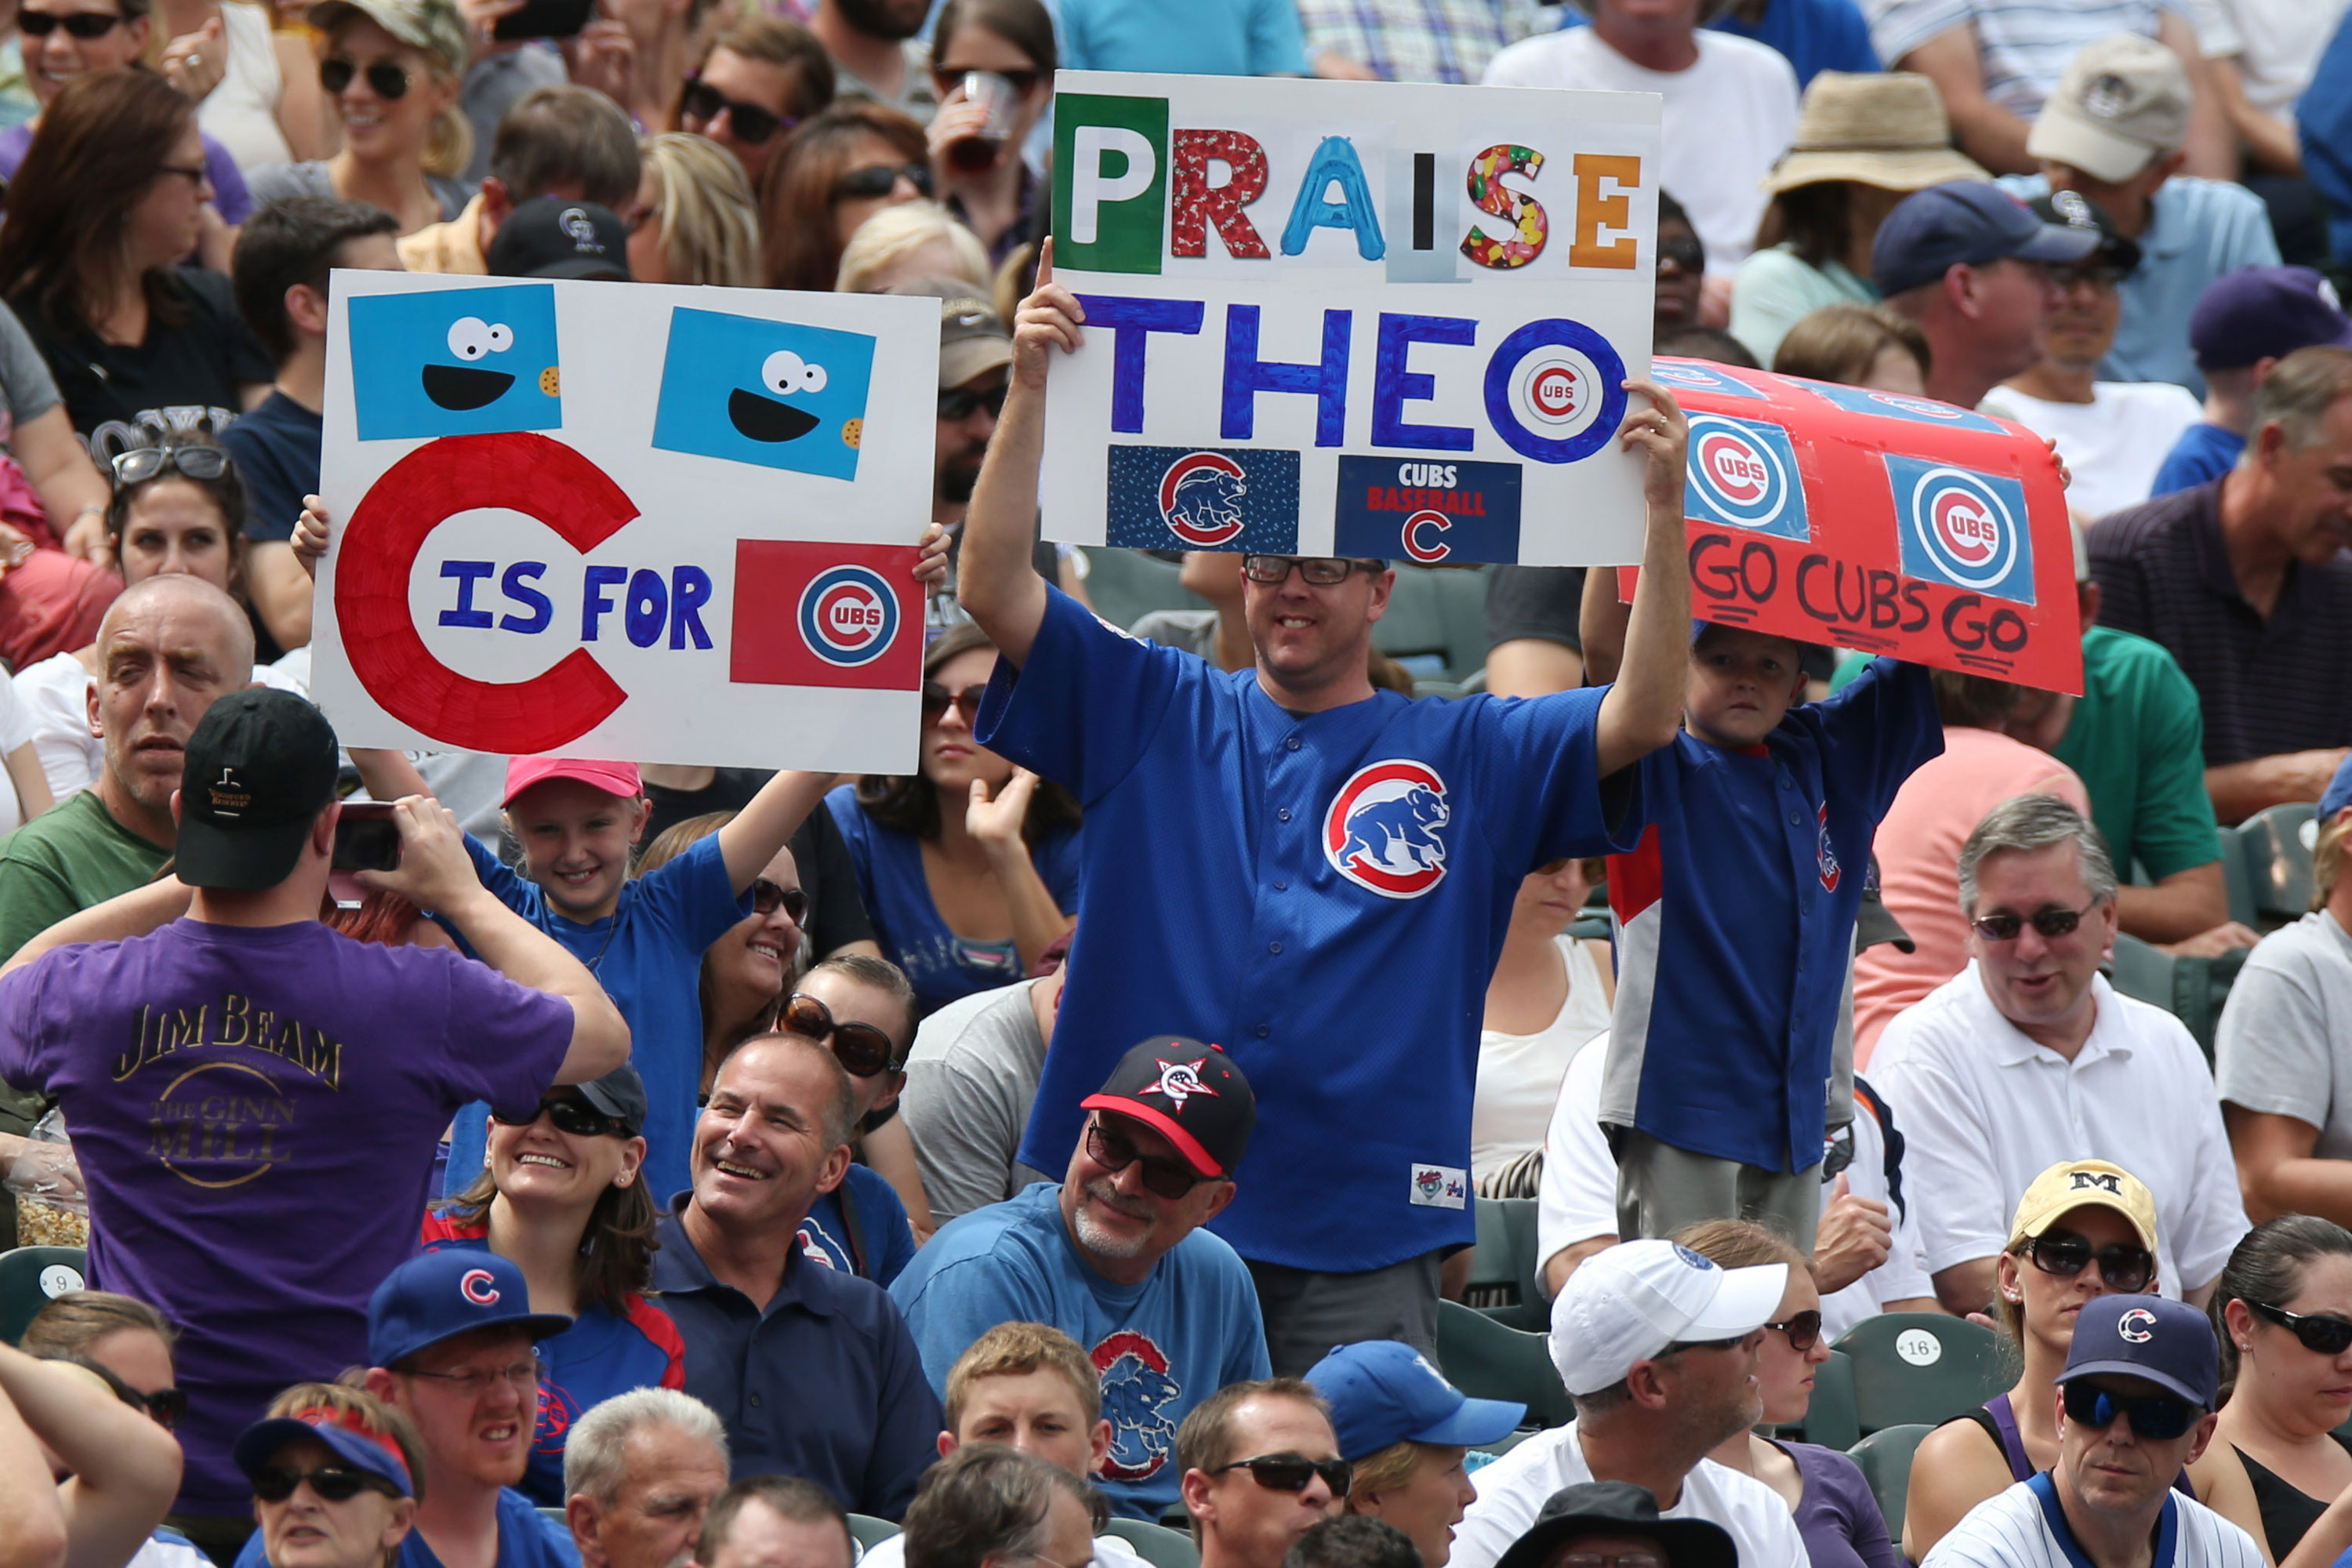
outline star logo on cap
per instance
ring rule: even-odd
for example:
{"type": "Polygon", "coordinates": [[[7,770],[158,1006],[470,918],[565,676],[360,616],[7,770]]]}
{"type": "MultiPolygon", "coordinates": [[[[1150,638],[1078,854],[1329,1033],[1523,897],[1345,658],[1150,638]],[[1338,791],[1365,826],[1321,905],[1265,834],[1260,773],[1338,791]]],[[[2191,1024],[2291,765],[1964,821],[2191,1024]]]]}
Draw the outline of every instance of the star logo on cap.
{"type": "Polygon", "coordinates": [[[2134,1309],[2122,1314],[2117,1321],[2117,1331],[2121,1339],[2133,1343],[2145,1343],[2153,1339],[2152,1327],[2157,1321],[2155,1314],[2147,1309],[2134,1309]]]}
{"type": "Polygon", "coordinates": [[[1199,1070],[1206,1060],[1204,1057],[1190,1062],[1158,1060],[1160,1075],[1154,1091],[1168,1099],[1180,1112],[1188,1098],[1195,1094],[1210,1098],[1219,1098],[1218,1091],[1208,1087],[1201,1079],[1199,1070]]]}

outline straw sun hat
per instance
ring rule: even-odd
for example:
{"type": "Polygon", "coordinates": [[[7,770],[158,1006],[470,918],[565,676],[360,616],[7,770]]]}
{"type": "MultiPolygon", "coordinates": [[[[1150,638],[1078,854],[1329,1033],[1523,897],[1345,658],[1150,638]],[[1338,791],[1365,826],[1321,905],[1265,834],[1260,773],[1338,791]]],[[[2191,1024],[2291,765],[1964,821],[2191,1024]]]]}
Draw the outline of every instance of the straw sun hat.
{"type": "Polygon", "coordinates": [[[1936,87],[1925,75],[1902,72],[1871,75],[1822,71],[1806,88],[1794,142],[1760,184],[1769,194],[1827,181],[1853,181],[1891,190],[1914,191],[1957,180],[1990,180],[1987,171],[1952,148],[1949,125],[1936,87]]]}

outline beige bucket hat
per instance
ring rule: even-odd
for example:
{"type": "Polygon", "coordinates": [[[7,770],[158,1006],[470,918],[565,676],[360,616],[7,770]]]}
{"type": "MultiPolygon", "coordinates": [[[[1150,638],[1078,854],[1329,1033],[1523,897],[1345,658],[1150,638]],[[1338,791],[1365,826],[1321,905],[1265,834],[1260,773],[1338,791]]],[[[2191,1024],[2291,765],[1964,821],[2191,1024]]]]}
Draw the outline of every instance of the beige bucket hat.
{"type": "Polygon", "coordinates": [[[1957,180],[1990,180],[1989,173],[1952,147],[1948,121],[1935,85],[1924,75],[1904,72],[1864,75],[1827,70],[1817,74],[1804,93],[1795,140],[1760,184],[1769,194],[1826,181],[1853,181],[1892,190],[1915,191],[1957,180]]]}

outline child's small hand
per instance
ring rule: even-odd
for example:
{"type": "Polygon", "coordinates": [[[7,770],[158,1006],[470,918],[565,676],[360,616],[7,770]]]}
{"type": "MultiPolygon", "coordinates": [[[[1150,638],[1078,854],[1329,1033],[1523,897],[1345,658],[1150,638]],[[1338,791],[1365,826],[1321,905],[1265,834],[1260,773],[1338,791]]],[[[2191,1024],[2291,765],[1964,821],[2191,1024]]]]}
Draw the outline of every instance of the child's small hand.
{"type": "Polygon", "coordinates": [[[323,500],[315,494],[304,497],[305,509],[299,517],[290,541],[295,556],[305,572],[315,583],[318,564],[329,547],[332,531],[331,513],[323,500]]]}
{"type": "Polygon", "coordinates": [[[942,525],[935,521],[928,525],[919,545],[921,553],[914,569],[914,574],[927,596],[944,591],[948,577],[948,555],[953,542],[950,531],[942,525]]]}

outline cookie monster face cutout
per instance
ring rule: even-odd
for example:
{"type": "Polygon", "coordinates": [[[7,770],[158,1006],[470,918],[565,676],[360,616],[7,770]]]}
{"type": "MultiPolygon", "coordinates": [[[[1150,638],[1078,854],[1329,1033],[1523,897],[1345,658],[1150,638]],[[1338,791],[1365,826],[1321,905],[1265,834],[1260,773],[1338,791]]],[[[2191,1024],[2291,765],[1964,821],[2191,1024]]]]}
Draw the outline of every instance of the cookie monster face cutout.
{"type": "Polygon", "coordinates": [[[849,480],[855,479],[874,354],[874,339],[855,332],[694,310],[674,310],[652,442],[656,448],[849,480]]]}
{"type": "Polygon", "coordinates": [[[555,429],[562,426],[554,289],[544,283],[356,297],[350,301],[349,315],[358,435],[362,441],[555,429]]]}

